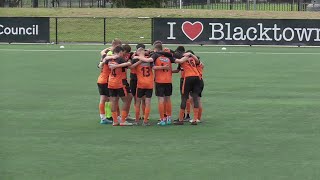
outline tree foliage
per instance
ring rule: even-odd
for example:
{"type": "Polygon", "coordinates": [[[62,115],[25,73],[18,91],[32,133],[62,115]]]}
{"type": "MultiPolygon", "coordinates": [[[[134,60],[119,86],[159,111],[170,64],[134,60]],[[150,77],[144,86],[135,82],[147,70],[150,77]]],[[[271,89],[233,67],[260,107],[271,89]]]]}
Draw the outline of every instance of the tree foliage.
{"type": "Polygon", "coordinates": [[[168,0],[112,0],[112,1],[116,7],[136,8],[153,8],[157,8],[161,7],[164,2],[168,0]]]}

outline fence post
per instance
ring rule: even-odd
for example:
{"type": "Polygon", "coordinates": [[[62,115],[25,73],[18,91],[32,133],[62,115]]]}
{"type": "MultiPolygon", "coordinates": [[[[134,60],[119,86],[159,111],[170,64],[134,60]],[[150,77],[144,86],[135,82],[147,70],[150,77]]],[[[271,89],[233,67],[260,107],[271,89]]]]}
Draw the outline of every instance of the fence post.
{"type": "Polygon", "coordinates": [[[55,39],[57,45],[58,43],[58,19],[56,16],[55,21],[56,26],[55,31],[55,36],[56,34],[55,39]]]}
{"type": "Polygon", "coordinates": [[[294,0],[292,0],[291,9],[292,12],[294,9],[294,0]]]}
{"type": "Polygon", "coordinates": [[[104,46],[106,43],[106,17],[104,17],[104,46]]]}
{"type": "Polygon", "coordinates": [[[154,29],[154,18],[151,18],[151,43],[150,44],[152,45],[154,41],[154,33],[153,35],[154,29]]]}

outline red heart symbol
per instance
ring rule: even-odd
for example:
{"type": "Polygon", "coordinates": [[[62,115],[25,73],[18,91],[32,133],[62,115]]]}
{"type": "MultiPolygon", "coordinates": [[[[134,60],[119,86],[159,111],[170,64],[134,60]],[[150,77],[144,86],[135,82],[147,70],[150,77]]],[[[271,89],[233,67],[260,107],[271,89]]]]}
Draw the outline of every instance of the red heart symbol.
{"type": "Polygon", "coordinates": [[[202,33],[203,29],[203,24],[201,22],[197,21],[193,23],[189,22],[190,21],[185,21],[182,25],[182,30],[185,35],[192,41],[193,41],[202,33]]]}

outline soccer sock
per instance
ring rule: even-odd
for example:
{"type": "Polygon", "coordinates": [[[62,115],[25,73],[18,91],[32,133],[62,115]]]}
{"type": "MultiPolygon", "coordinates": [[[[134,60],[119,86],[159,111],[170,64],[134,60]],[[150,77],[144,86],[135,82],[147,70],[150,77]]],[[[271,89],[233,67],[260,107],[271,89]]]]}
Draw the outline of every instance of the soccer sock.
{"type": "Polygon", "coordinates": [[[198,120],[201,120],[202,116],[202,107],[199,107],[198,118],[198,120]]]}
{"type": "Polygon", "coordinates": [[[121,122],[124,123],[126,119],[127,115],[127,111],[124,111],[123,109],[121,116],[121,122]]]}
{"type": "Polygon", "coordinates": [[[183,121],[184,117],[184,112],[185,110],[184,109],[180,109],[179,117],[179,121],[183,121]]]}
{"type": "Polygon", "coordinates": [[[140,106],[135,105],[135,112],[136,122],[138,122],[140,118],[140,106]]]}
{"type": "Polygon", "coordinates": [[[191,105],[190,100],[189,98],[186,103],[186,106],[187,114],[190,114],[191,109],[191,105]]]}
{"type": "Polygon", "coordinates": [[[199,108],[195,108],[193,109],[194,113],[194,120],[193,118],[194,122],[196,120],[198,120],[199,114],[199,108]]]}
{"type": "Polygon", "coordinates": [[[145,109],[145,113],[144,122],[148,122],[148,118],[150,113],[150,107],[146,107],[145,109]]]}
{"type": "Polygon", "coordinates": [[[114,123],[118,123],[118,118],[117,120],[118,115],[117,117],[117,112],[112,112],[112,116],[113,120],[114,123]]]}
{"type": "Polygon", "coordinates": [[[99,106],[100,117],[101,119],[105,119],[106,118],[105,115],[105,104],[104,103],[100,103],[99,106]]]}
{"type": "Polygon", "coordinates": [[[165,105],[166,105],[166,109],[165,107],[166,111],[166,115],[171,117],[172,113],[172,105],[171,100],[168,100],[165,105]]]}
{"type": "Polygon", "coordinates": [[[105,108],[106,116],[107,118],[111,118],[112,116],[111,107],[111,103],[110,102],[106,102],[105,104],[105,108]]]}
{"type": "Polygon", "coordinates": [[[160,120],[163,120],[164,118],[164,112],[165,114],[164,110],[165,104],[161,102],[158,103],[158,108],[160,116],[160,120]]]}

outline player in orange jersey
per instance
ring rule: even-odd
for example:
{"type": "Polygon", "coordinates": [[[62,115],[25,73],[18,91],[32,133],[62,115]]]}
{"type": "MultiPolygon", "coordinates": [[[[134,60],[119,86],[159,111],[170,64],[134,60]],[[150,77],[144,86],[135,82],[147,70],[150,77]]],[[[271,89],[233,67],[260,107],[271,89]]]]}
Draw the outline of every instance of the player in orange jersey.
{"type": "MultiPolygon", "coordinates": [[[[184,79],[184,71],[180,64],[179,64],[176,70],[172,70],[172,73],[179,73],[179,71],[181,75],[180,78],[180,95],[182,95],[182,87],[184,79]]],[[[188,112],[184,114],[184,121],[185,121],[189,122],[187,121],[191,120],[190,115],[190,107],[191,102],[190,104],[191,99],[189,95],[189,97],[186,104],[186,112],[188,112]]],[[[174,55],[177,59],[178,58],[182,57],[185,52],[185,50],[184,46],[178,46],[175,51],[174,55]]],[[[179,121],[179,118],[176,120],[174,121],[179,121]]]]}
{"type": "MultiPolygon", "coordinates": [[[[125,86],[128,93],[128,96],[125,97],[126,101],[127,101],[126,106],[127,115],[129,115],[125,118],[128,120],[134,120],[134,119],[130,117],[129,113],[131,105],[132,100],[134,97],[132,93],[132,91],[131,87],[128,82],[127,77],[127,67],[123,69],[126,72],[123,74],[123,78],[122,82],[124,86],[125,86]]],[[[126,62],[131,62],[132,58],[132,57],[134,54],[135,53],[131,52],[131,46],[127,44],[123,45],[122,46],[124,50],[124,58],[126,62]]],[[[130,80],[131,82],[131,79],[130,80]]]]}
{"type": "Polygon", "coordinates": [[[120,46],[118,46],[114,48],[113,52],[116,58],[111,60],[110,59],[108,63],[110,70],[111,68],[111,72],[109,76],[108,83],[109,92],[111,103],[111,107],[113,122],[113,126],[129,126],[133,124],[131,123],[130,123],[125,120],[127,116],[127,106],[128,100],[124,97],[126,97],[128,93],[126,87],[122,84],[123,77],[126,72],[124,68],[132,64],[130,63],[132,62],[126,62],[123,57],[124,55],[124,49],[120,46]],[[124,103],[122,108],[121,117],[121,121],[119,124],[118,120],[118,116],[117,107],[119,107],[119,98],[121,98],[124,103]]]}
{"type": "Polygon", "coordinates": [[[184,57],[180,59],[175,59],[170,52],[163,52],[163,48],[161,44],[156,44],[154,48],[154,52],[152,56],[150,57],[153,59],[154,63],[153,69],[155,70],[155,84],[156,86],[155,91],[156,95],[158,98],[158,107],[160,118],[160,122],[157,124],[163,126],[167,124],[170,125],[172,120],[171,121],[172,106],[171,102],[172,88],[172,63],[182,63],[188,59],[188,57],[184,57]],[[164,115],[165,113],[167,116],[166,118],[164,115]]]}
{"type": "Polygon", "coordinates": [[[145,46],[141,44],[138,48],[136,52],[136,56],[133,57],[131,69],[135,68],[137,77],[137,81],[136,102],[135,106],[136,116],[136,122],[137,126],[139,124],[140,112],[141,101],[144,100],[146,106],[144,112],[144,116],[143,125],[148,126],[150,125],[148,118],[150,113],[151,105],[151,99],[153,91],[154,81],[154,75],[152,70],[153,64],[153,59],[151,58],[146,57],[146,55],[145,46]]]}
{"type": "Polygon", "coordinates": [[[109,96],[108,81],[110,70],[106,62],[109,60],[105,58],[99,63],[98,67],[102,70],[101,71],[97,81],[98,88],[100,96],[99,108],[100,116],[100,124],[110,124],[112,123],[111,119],[107,119],[106,117],[106,113],[105,106],[106,102],[109,102],[109,96]]]}
{"type": "Polygon", "coordinates": [[[201,123],[202,114],[203,112],[203,108],[201,99],[202,97],[202,93],[204,88],[203,73],[204,65],[201,61],[198,66],[197,64],[197,68],[199,72],[201,81],[200,82],[200,86],[199,101],[198,99],[199,103],[199,108],[198,121],[196,122],[201,123]]]}
{"type": "Polygon", "coordinates": [[[180,63],[182,68],[184,69],[184,79],[182,87],[181,106],[180,105],[179,121],[178,121],[173,124],[178,125],[184,125],[183,121],[186,105],[187,100],[190,94],[191,95],[193,99],[193,103],[194,109],[193,107],[194,116],[193,120],[191,124],[193,125],[197,125],[197,123],[199,115],[199,106],[198,97],[201,91],[201,85],[200,74],[197,68],[197,66],[200,62],[198,58],[198,57],[191,53],[188,53],[189,57],[187,61],[180,63]]]}

